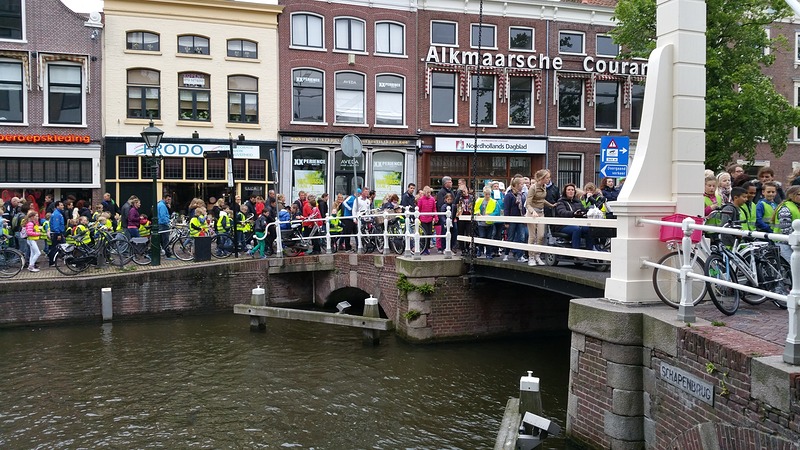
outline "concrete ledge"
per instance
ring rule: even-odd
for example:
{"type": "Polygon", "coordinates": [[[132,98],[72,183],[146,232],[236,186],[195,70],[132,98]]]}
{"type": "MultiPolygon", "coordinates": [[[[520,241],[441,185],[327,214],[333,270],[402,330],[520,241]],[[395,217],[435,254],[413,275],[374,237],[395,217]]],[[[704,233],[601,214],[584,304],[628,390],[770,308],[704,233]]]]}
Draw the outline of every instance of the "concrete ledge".
{"type": "Polygon", "coordinates": [[[460,257],[455,257],[451,259],[446,259],[440,255],[430,255],[421,260],[414,260],[410,257],[398,256],[395,261],[397,273],[404,275],[410,278],[427,277],[456,277],[465,274],[465,265],[460,257]]]}
{"type": "Polygon", "coordinates": [[[751,393],[752,397],[783,411],[789,411],[791,404],[791,397],[792,379],[798,374],[800,374],[800,367],[787,364],[783,362],[781,355],[761,357],[751,359],[751,393]]]}
{"type": "Polygon", "coordinates": [[[394,329],[393,321],[386,319],[331,313],[265,306],[255,306],[243,304],[235,304],[233,313],[252,316],[287,319],[354,327],[358,328],[385,331],[389,331],[394,329]]]}
{"type": "Polygon", "coordinates": [[[512,450],[516,448],[516,442],[518,434],[518,430],[523,416],[519,412],[519,398],[510,398],[507,403],[495,444],[494,450],[512,450]]]}
{"type": "Polygon", "coordinates": [[[616,344],[642,346],[642,308],[635,309],[611,303],[602,299],[572,299],[570,306],[568,324],[570,330],[576,333],[580,333],[601,340],[616,344]]]}
{"type": "Polygon", "coordinates": [[[603,341],[601,354],[603,358],[609,361],[622,364],[637,365],[642,365],[642,347],[638,346],[631,346],[608,343],[603,341]]]}
{"type": "Polygon", "coordinates": [[[303,256],[299,257],[269,258],[269,266],[268,270],[269,274],[279,274],[299,272],[330,271],[335,270],[334,255],[326,255],[321,255],[303,256]]]}

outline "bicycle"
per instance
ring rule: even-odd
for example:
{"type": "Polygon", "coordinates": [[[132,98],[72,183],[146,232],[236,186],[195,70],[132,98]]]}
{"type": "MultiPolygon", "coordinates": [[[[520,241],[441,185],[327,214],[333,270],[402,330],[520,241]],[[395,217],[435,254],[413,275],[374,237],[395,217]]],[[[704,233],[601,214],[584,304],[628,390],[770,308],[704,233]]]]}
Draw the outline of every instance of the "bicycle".
{"type": "MultiPolygon", "coordinates": [[[[662,302],[671,307],[678,309],[681,301],[681,282],[679,273],[657,268],[654,268],[652,278],[655,292],[662,302]]],[[[712,251],[709,238],[703,237],[698,243],[693,245],[693,249],[689,256],[692,272],[699,275],[705,275],[705,260],[712,251]]],[[[667,249],[672,250],[658,260],[658,264],[680,270],[683,264],[683,252],[681,240],[676,239],[667,241],[667,249]]],[[[686,278],[690,286],[691,300],[693,305],[697,305],[705,298],[707,291],[707,285],[704,281],[694,278],[686,278]]]]}
{"type": "Polygon", "coordinates": [[[361,225],[362,243],[363,248],[366,253],[370,253],[376,250],[376,249],[381,251],[384,247],[383,230],[383,224],[377,224],[374,217],[361,217],[359,221],[361,225]]]}
{"type": "MultiPolygon", "coordinates": [[[[708,258],[705,265],[705,272],[707,276],[732,283],[739,284],[739,276],[744,276],[747,285],[760,288],[764,290],[781,294],[787,293],[786,289],[785,272],[777,246],[772,241],[754,241],[746,251],[749,261],[739,253],[730,249],[724,245],[718,245],[708,258]]],[[[762,303],[768,298],[764,296],[755,296],[746,299],[741,290],[715,283],[708,283],[708,290],[714,304],[723,314],[732,315],[737,311],[741,300],[754,305],[762,303]]],[[[738,239],[731,248],[739,248],[738,239]]],[[[777,306],[782,306],[781,302],[776,301],[777,306]]]]}
{"type": "Polygon", "coordinates": [[[111,233],[105,230],[96,229],[89,242],[84,242],[85,235],[76,236],[77,241],[73,244],[59,244],[54,261],[54,265],[59,272],[68,276],[75,275],[86,270],[93,265],[98,265],[101,257],[114,266],[121,267],[128,262],[130,246],[129,241],[111,233]]]}
{"type": "Polygon", "coordinates": [[[11,278],[20,273],[25,264],[24,254],[20,251],[13,248],[9,247],[10,238],[6,235],[0,235],[0,278],[11,278]]]}
{"type": "Polygon", "coordinates": [[[136,237],[130,239],[130,250],[131,260],[138,265],[148,265],[151,263],[150,246],[150,239],[146,237],[136,237]]]}

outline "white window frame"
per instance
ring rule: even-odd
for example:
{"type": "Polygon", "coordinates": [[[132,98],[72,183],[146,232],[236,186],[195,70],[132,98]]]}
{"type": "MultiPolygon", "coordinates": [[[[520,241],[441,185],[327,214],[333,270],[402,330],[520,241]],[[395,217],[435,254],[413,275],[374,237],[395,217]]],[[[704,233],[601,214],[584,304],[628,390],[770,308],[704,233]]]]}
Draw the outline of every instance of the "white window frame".
{"type": "Polygon", "coordinates": [[[612,39],[613,44],[613,39],[610,35],[606,34],[596,34],[595,49],[596,56],[599,56],[613,58],[617,57],[619,55],[620,47],[618,44],[614,44],[617,48],[617,54],[605,54],[600,52],[599,45],[600,38],[607,38],[612,39]]]}
{"type": "Polygon", "coordinates": [[[794,59],[795,69],[799,64],[800,66],[800,57],[797,56],[800,52],[800,32],[795,32],[795,43],[794,48],[795,52],[794,55],[794,59]]]}
{"type": "MultiPolygon", "coordinates": [[[[586,118],[585,109],[586,91],[585,80],[581,78],[565,78],[565,80],[579,80],[581,83],[581,98],[579,103],[581,108],[580,117],[581,115],[580,125],[577,127],[566,127],[560,125],[560,110],[556,109],[557,128],[567,130],[585,130],[585,122],[586,118]]],[[[559,107],[560,109],[560,92],[556,92],[559,97],[559,107]]],[[[561,84],[562,80],[559,80],[559,87],[561,84]]]]}
{"type": "Polygon", "coordinates": [[[291,124],[328,125],[326,118],[327,106],[326,102],[327,92],[326,77],[327,73],[323,70],[315,67],[295,67],[290,70],[290,73],[292,78],[291,83],[291,108],[292,106],[291,115],[291,124]],[[294,72],[298,70],[312,70],[322,73],[322,121],[318,122],[312,122],[297,120],[294,119],[294,72]]]}
{"type": "Polygon", "coordinates": [[[58,60],[46,62],[44,69],[43,108],[43,126],[48,126],[72,128],[87,128],[86,119],[87,113],[86,85],[87,81],[82,64],[68,61],[58,60]],[[49,67],[51,65],[78,67],[81,78],[81,99],[82,105],[81,110],[81,124],[49,123],[49,96],[50,92],[49,67]]]}
{"type": "Polygon", "coordinates": [[[556,175],[554,182],[562,191],[565,185],[570,182],[562,182],[559,177],[560,169],[560,164],[562,160],[578,160],[580,169],[579,177],[580,181],[575,183],[577,189],[582,189],[582,186],[584,178],[584,153],[566,152],[560,152],[557,154],[556,175]]]}
{"type": "MultiPolygon", "coordinates": [[[[338,16],[333,19],[334,29],[333,40],[334,38],[333,52],[339,53],[360,54],[367,55],[367,47],[366,43],[367,39],[367,25],[365,20],[360,18],[349,16],[338,16]],[[352,21],[361,23],[363,32],[362,40],[363,50],[357,50],[346,48],[339,48],[338,40],[337,38],[338,32],[337,27],[340,21],[348,21],[349,24],[352,21]]],[[[352,42],[352,35],[348,37],[352,42]]]]}
{"type": "Polygon", "coordinates": [[[771,29],[769,28],[765,28],[765,32],[766,38],[768,42],[768,45],[764,47],[763,51],[763,55],[766,56],[770,54],[771,53],[771,49],[769,44],[771,43],[771,29]]]}
{"type": "MultiPolygon", "coordinates": [[[[493,85],[491,93],[492,95],[492,104],[493,108],[492,113],[492,122],[489,124],[477,123],[473,122],[471,114],[472,110],[472,106],[475,106],[475,99],[472,97],[474,86],[470,85],[469,113],[469,124],[470,128],[477,126],[478,127],[497,127],[497,109],[498,98],[497,93],[498,75],[494,74],[487,75],[477,74],[471,74],[470,77],[491,77],[493,81],[493,85]]],[[[476,119],[478,118],[476,110],[476,119]]]]}
{"type": "Polygon", "coordinates": [[[366,126],[368,122],[367,117],[368,113],[367,104],[367,94],[368,88],[367,75],[363,72],[351,70],[343,70],[334,72],[334,78],[333,82],[334,96],[333,125],[344,126],[366,126]],[[337,75],[347,73],[360,75],[364,79],[364,84],[362,92],[363,94],[362,109],[363,117],[363,121],[359,123],[347,122],[337,122],[336,115],[337,115],[336,94],[338,90],[336,84],[337,75]]]}
{"type": "Polygon", "coordinates": [[[291,14],[290,19],[290,27],[289,48],[313,51],[327,51],[325,39],[325,18],[319,14],[303,11],[301,12],[296,12],[291,14]],[[308,46],[298,45],[294,44],[294,30],[293,26],[294,22],[294,16],[312,16],[320,19],[321,23],[321,27],[320,31],[322,40],[321,47],[308,46]]]}
{"type": "Polygon", "coordinates": [[[432,122],[433,101],[434,97],[433,92],[433,82],[431,79],[431,93],[429,101],[429,124],[432,126],[442,126],[457,127],[458,125],[458,85],[459,81],[456,73],[448,72],[437,72],[435,71],[431,73],[431,77],[436,73],[443,73],[452,75],[454,77],[453,98],[453,123],[432,122]]]}
{"type": "Polygon", "coordinates": [[[536,52],[535,28],[530,27],[526,26],[517,26],[511,25],[513,26],[509,26],[509,38],[508,47],[510,51],[519,52],[536,52]],[[511,30],[513,29],[529,30],[531,34],[531,38],[532,40],[531,44],[532,48],[530,50],[524,49],[512,48],[511,43],[511,30]]]}
{"type": "Polygon", "coordinates": [[[508,112],[508,128],[525,128],[530,129],[535,128],[534,111],[534,103],[535,79],[532,77],[516,77],[513,75],[509,75],[508,82],[508,98],[506,102],[508,106],[507,110],[508,112]],[[531,89],[529,93],[531,102],[530,103],[530,124],[526,125],[512,124],[511,121],[511,78],[530,78],[531,84],[531,89]]]}
{"type": "Polygon", "coordinates": [[[406,120],[407,114],[407,94],[406,87],[407,85],[405,76],[395,73],[376,73],[374,83],[375,87],[374,91],[375,107],[375,118],[374,116],[375,127],[386,128],[407,128],[406,120]],[[402,101],[403,112],[402,113],[402,124],[398,125],[380,124],[377,123],[377,114],[378,84],[378,78],[382,76],[393,76],[401,78],[403,84],[402,101]]]}
{"type": "Polygon", "coordinates": [[[21,32],[22,36],[21,39],[0,39],[0,42],[27,42],[27,29],[26,4],[26,0],[20,0],[21,6],[21,32]]]}
{"type": "Polygon", "coordinates": [[[5,63],[10,63],[19,65],[21,77],[22,105],[22,120],[19,122],[0,122],[0,125],[5,126],[28,126],[28,90],[26,87],[26,77],[22,60],[11,58],[0,58],[0,62],[5,63]]]}
{"type": "Polygon", "coordinates": [[[430,31],[430,38],[429,38],[431,46],[452,47],[458,47],[459,27],[458,22],[451,21],[445,20],[431,20],[429,29],[430,31]],[[455,25],[454,35],[454,39],[455,43],[453,44],[437,43],[433,41],[433,27],[434,23],[442,23],[455,25]]]}
{"type": "Polygon", "coordinates": [[[374,30],[375,38],[375,49],[374,54],[379,56],[390,57],[407,58],[407,48],[406,44],[407,40],[406,28],[404,23],[393,21],[380,21],[375,23],[375,32],[374,30]],[[390,30],[392,26],[401,26],[403,36],[402,49],[401,53],[381,52],[378,51],[378,44],[379,36],[378,27],[381,25],[388,25],[390,30]]]}
{"type": "MultiPolygon", "coordinates": [[[[595,114],[595,119],[594,123],[595,131],[621,131],[620,115],[621,105],[621,97],[623,86],[621,85],[622,81],[606,80],[599,80],[595,83],[611,83],[616,84],[617,88],[616,103],[616,127],[612,128],[601,128],[597,126],[597,103],[595,98],[594,108],[595,114]]],[[[597,96],[597,89],[595,84],[594,94],[597,96]]]]}
{"type": "Polygon", "coordinates": [[[570,55],[582,55],[582,56],[586,55],[586,32],[567,30],[560,30],[558,34],[558,41],[561,42],[561,35],[565,33],[567,34],[580,35],[582,36],[582,47],[580,52],[565,52],[561,51],[560,43],[559,46],[559,54],[570,55]]]}
{"type": "MultiPolygon", "coordinates": [[[[631,132],[639,132],[641,129],[641,119],[640,117],[640,122],[638,127],[635,128],[633,125],[633,117],[634,119],[633,110],[633,89],[637,84],[634,83],[632,87],[631,88],[631,105],[630,112],[631,110],[630,117],[630,128],[631,132]]],[[[644,96],[642,96],[642,108],[643,110],[644,102],[644,96]]],[[[643,113],[645,111],[642,111],[642,115],[643,113]]]]}
{"type": "MultiPolygon", "coordinates": [[[[794,91],[794,104],[796,105],[800,104],[800,81],[795,81],[793,85],[794,91]]],[[[800,127],[794,127],[793,138],[794,141],[800,141],[800,127]]]]}
{"type": "Polygon", "coordinates": [[[483,50],[498,50],[498,42],[497,38],[498,34],[496,25],[492,24],[470,23],[470,48],[476,49],[479,47],[473,45],[473,37],[474,27],[479,27],[490,28],[493,30],[492,33],[494,44],[493,46],[488,46],[482,45],[481,48],[483,50]]]}

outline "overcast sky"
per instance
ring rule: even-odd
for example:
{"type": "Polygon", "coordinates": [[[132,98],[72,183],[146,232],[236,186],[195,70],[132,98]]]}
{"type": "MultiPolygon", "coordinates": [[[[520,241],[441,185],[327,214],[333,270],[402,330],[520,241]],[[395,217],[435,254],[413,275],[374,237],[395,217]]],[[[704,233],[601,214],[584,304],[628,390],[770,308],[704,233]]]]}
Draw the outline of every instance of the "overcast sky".
{"type": "Polygon", "coordinates": [[[79,12],[85,13],[97,11],[102,11],[103,5],[103,0],[61,0],[64,4],[74,11],[79,12]]]}

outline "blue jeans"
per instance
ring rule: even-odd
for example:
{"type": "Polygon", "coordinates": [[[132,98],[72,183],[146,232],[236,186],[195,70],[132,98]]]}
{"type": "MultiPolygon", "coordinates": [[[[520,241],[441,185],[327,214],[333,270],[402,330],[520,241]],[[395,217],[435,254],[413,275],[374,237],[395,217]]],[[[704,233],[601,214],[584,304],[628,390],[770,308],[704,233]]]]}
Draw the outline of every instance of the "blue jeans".
{"type": "Polygon", "coordinates": [[[590,238],[588,235],[589,229],[588,227],[569,225],[562,227],[561,232],[566,234],[571,235],[572,247],[575,249],[581,249],[581,237],[585,238],[585,249],[589,250],[593,250],[594,244],[594,238],[590,238]]]}
{"type": "MultiPolygon", "coordinates": [[[[524,224],[518,223],[510,223],[508,229],[508,241],[511,242],[521,243],[525,242],[524,237],[523,230],[526,228],[524,224]]],[[[523,255],[523,252],[515,249],[510,251],[517,259],[523,255]]],[[[506,248],[504,251],[504,255],[508,255],[510,249],[506,248]]]]}
{"type": "MultiPolygon", "coordinates": [[[[490,225],[478,225],[478,237],[488,239],[494,239],[494,232],[495,228],[494,223],[490,225]]],[[[489,258],[491,258],[496,248],[490,246],[484,245],[479,245],[477,251],[478,257],[481,253],[481,249],[483,249],[485,255],[489,258]]]]}

